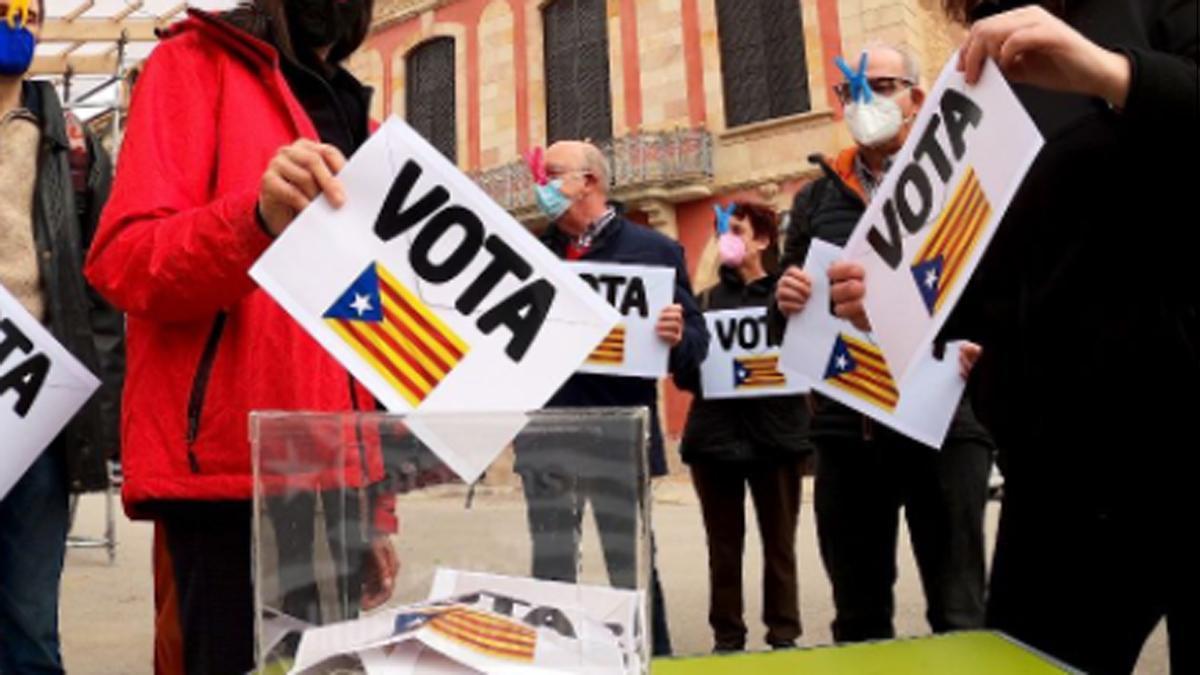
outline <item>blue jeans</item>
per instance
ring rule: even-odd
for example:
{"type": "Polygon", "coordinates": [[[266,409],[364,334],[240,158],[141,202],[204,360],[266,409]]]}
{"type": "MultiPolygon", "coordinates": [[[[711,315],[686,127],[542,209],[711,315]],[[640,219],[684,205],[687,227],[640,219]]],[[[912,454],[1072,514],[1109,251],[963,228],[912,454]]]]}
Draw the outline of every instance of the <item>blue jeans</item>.
{"type": "Polygon", "coordinates": [[[62,457],[54,445],[41,455],[0,503],[0,673],[6,675],[63,674],[58,627],[58,604],[68,525],[68,497],[62,457]]]}

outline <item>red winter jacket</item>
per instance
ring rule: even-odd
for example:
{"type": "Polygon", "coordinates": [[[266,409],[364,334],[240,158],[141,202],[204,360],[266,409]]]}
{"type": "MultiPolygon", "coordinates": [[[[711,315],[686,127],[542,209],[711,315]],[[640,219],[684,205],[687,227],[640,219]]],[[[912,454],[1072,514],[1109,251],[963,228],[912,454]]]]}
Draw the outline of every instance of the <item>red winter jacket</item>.
{"type": "MultiPolygon", "coordinates": [[[[131,517],[145,516],[147,501],[245,499],[253,496],[247,414],[252,410],[337,411],[372,409],[373,398],[248,276],[248,270],[271,242],[255,221],[260,179],[275,151],[301,137],[318,139],[314,126],[286,84],[274,48],[210,15],[192,11],[151,54],[137,83],[114,186],[89,255],[85,272],[93,285],[128,316],[127,371],[122,420],[124,500],[131,517]]],[[[355,450],[347,450],[346,477],[358,485],[364,465],[372,481],[383,477],[383,467],[377,444],[371,444],[364,461],[355,450]]],[[[387,532],[396,529],[388,499],[375,523],[387,532]]],[[[344,432],[347,449],[358,447],[352,427],[344,432]]]]}

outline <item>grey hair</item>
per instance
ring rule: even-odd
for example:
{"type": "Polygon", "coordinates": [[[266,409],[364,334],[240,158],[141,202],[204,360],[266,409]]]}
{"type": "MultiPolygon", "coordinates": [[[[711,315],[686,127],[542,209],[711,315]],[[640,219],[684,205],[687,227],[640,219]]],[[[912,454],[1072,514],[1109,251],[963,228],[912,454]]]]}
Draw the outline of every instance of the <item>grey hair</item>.
{"type": "Polygon", "coordinates": [[[865,52],[877,49],[884,49],[889,50],[899,55],[902,60],[905,77],[915,85],[920,85],[920,63],[917,57],[908,47],[882,41],[873,41],[864,46],[862,51],[865,52]]]}
{"type": "Polygon", "coordinates": [[[610,184],[611,171],[609,161],[602,151],[594,145],[590,143],[584,143],[583,156],[585,169],[594,176],[602,187],[603,191],[607,194],[610,184]]]}

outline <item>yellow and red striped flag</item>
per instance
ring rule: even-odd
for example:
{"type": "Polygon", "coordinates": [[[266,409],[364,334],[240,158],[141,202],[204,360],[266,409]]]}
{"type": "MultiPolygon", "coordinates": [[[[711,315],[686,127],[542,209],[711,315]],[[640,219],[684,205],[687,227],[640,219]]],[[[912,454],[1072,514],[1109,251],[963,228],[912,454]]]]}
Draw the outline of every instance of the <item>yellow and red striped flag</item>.
{"type": "Polygon", "coordinates": [[[624,363],[626,330],[624,324],[617,324],[587,358],[586,362],[592,364],[618,366],[624,363]]]}
{"type": "Polygon", "coordinates": [[[936,313],[960,276],[968,259],[979,243],[992,211],[974,168],[968,168],[918,253],[911,268],[914,279],[931,316],[936,313]]]}
{"type": "Polygon", "coordinates": [[[415,295],[378,263],[372,263],[330,307],[323,316],[328,325],[364,360],[379,374],[415,409],[449,374],[468,352],[468,345],[460,338],[415,295]]]}
{"type": "Polygon", "coordinates": [[[534,629],[516,620],[465,607],[456,607],[440,613],[428,621],[427,626],[436,633],[474,651],[490,656],[525,662],[532,662],[535,654],[537,637],[534,629]]]}
{"type": "Polygon", "coordinates": [[[786,376],[778,369],[778,362],[779,358],[777,354],[768,355],[742,356],[733,358],[734,389],[765,387],[781,387],[787,384],[786,376]]]}
{"type": "Polygon", "coordinates": [[[898,404],[899,392],[879,348],[872,344],[841,333],[837,336],[824,377],[825,381],[856,397],[892,412],[898,404]]]}

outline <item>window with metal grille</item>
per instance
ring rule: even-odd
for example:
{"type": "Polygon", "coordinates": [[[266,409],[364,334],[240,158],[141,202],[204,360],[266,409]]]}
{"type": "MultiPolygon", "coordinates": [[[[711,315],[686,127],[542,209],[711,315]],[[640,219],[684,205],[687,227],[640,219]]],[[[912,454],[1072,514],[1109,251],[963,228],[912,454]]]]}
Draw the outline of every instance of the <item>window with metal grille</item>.
{"type": "Polygon", "coordinates": [[[566,139],[590,139],[595,142],[612,139],[612,131],[606,5],[605,0],[555,0],[543,7],[547,134],[549,142],[566,139]]]}
{"type": "Polygon", "coordinates": [[[807,111],[810,107],[800,0],[717,0],[717,18],[721,58],[726,124],[730,128],[807,111]]]}
{"type": "Polygon", "coordinates": [[[427,41],[412,49],[406,57],[406,122],[452,162],[457,162],[455,54],[455,43],[452,37],[439,37],[427,41]]]}

